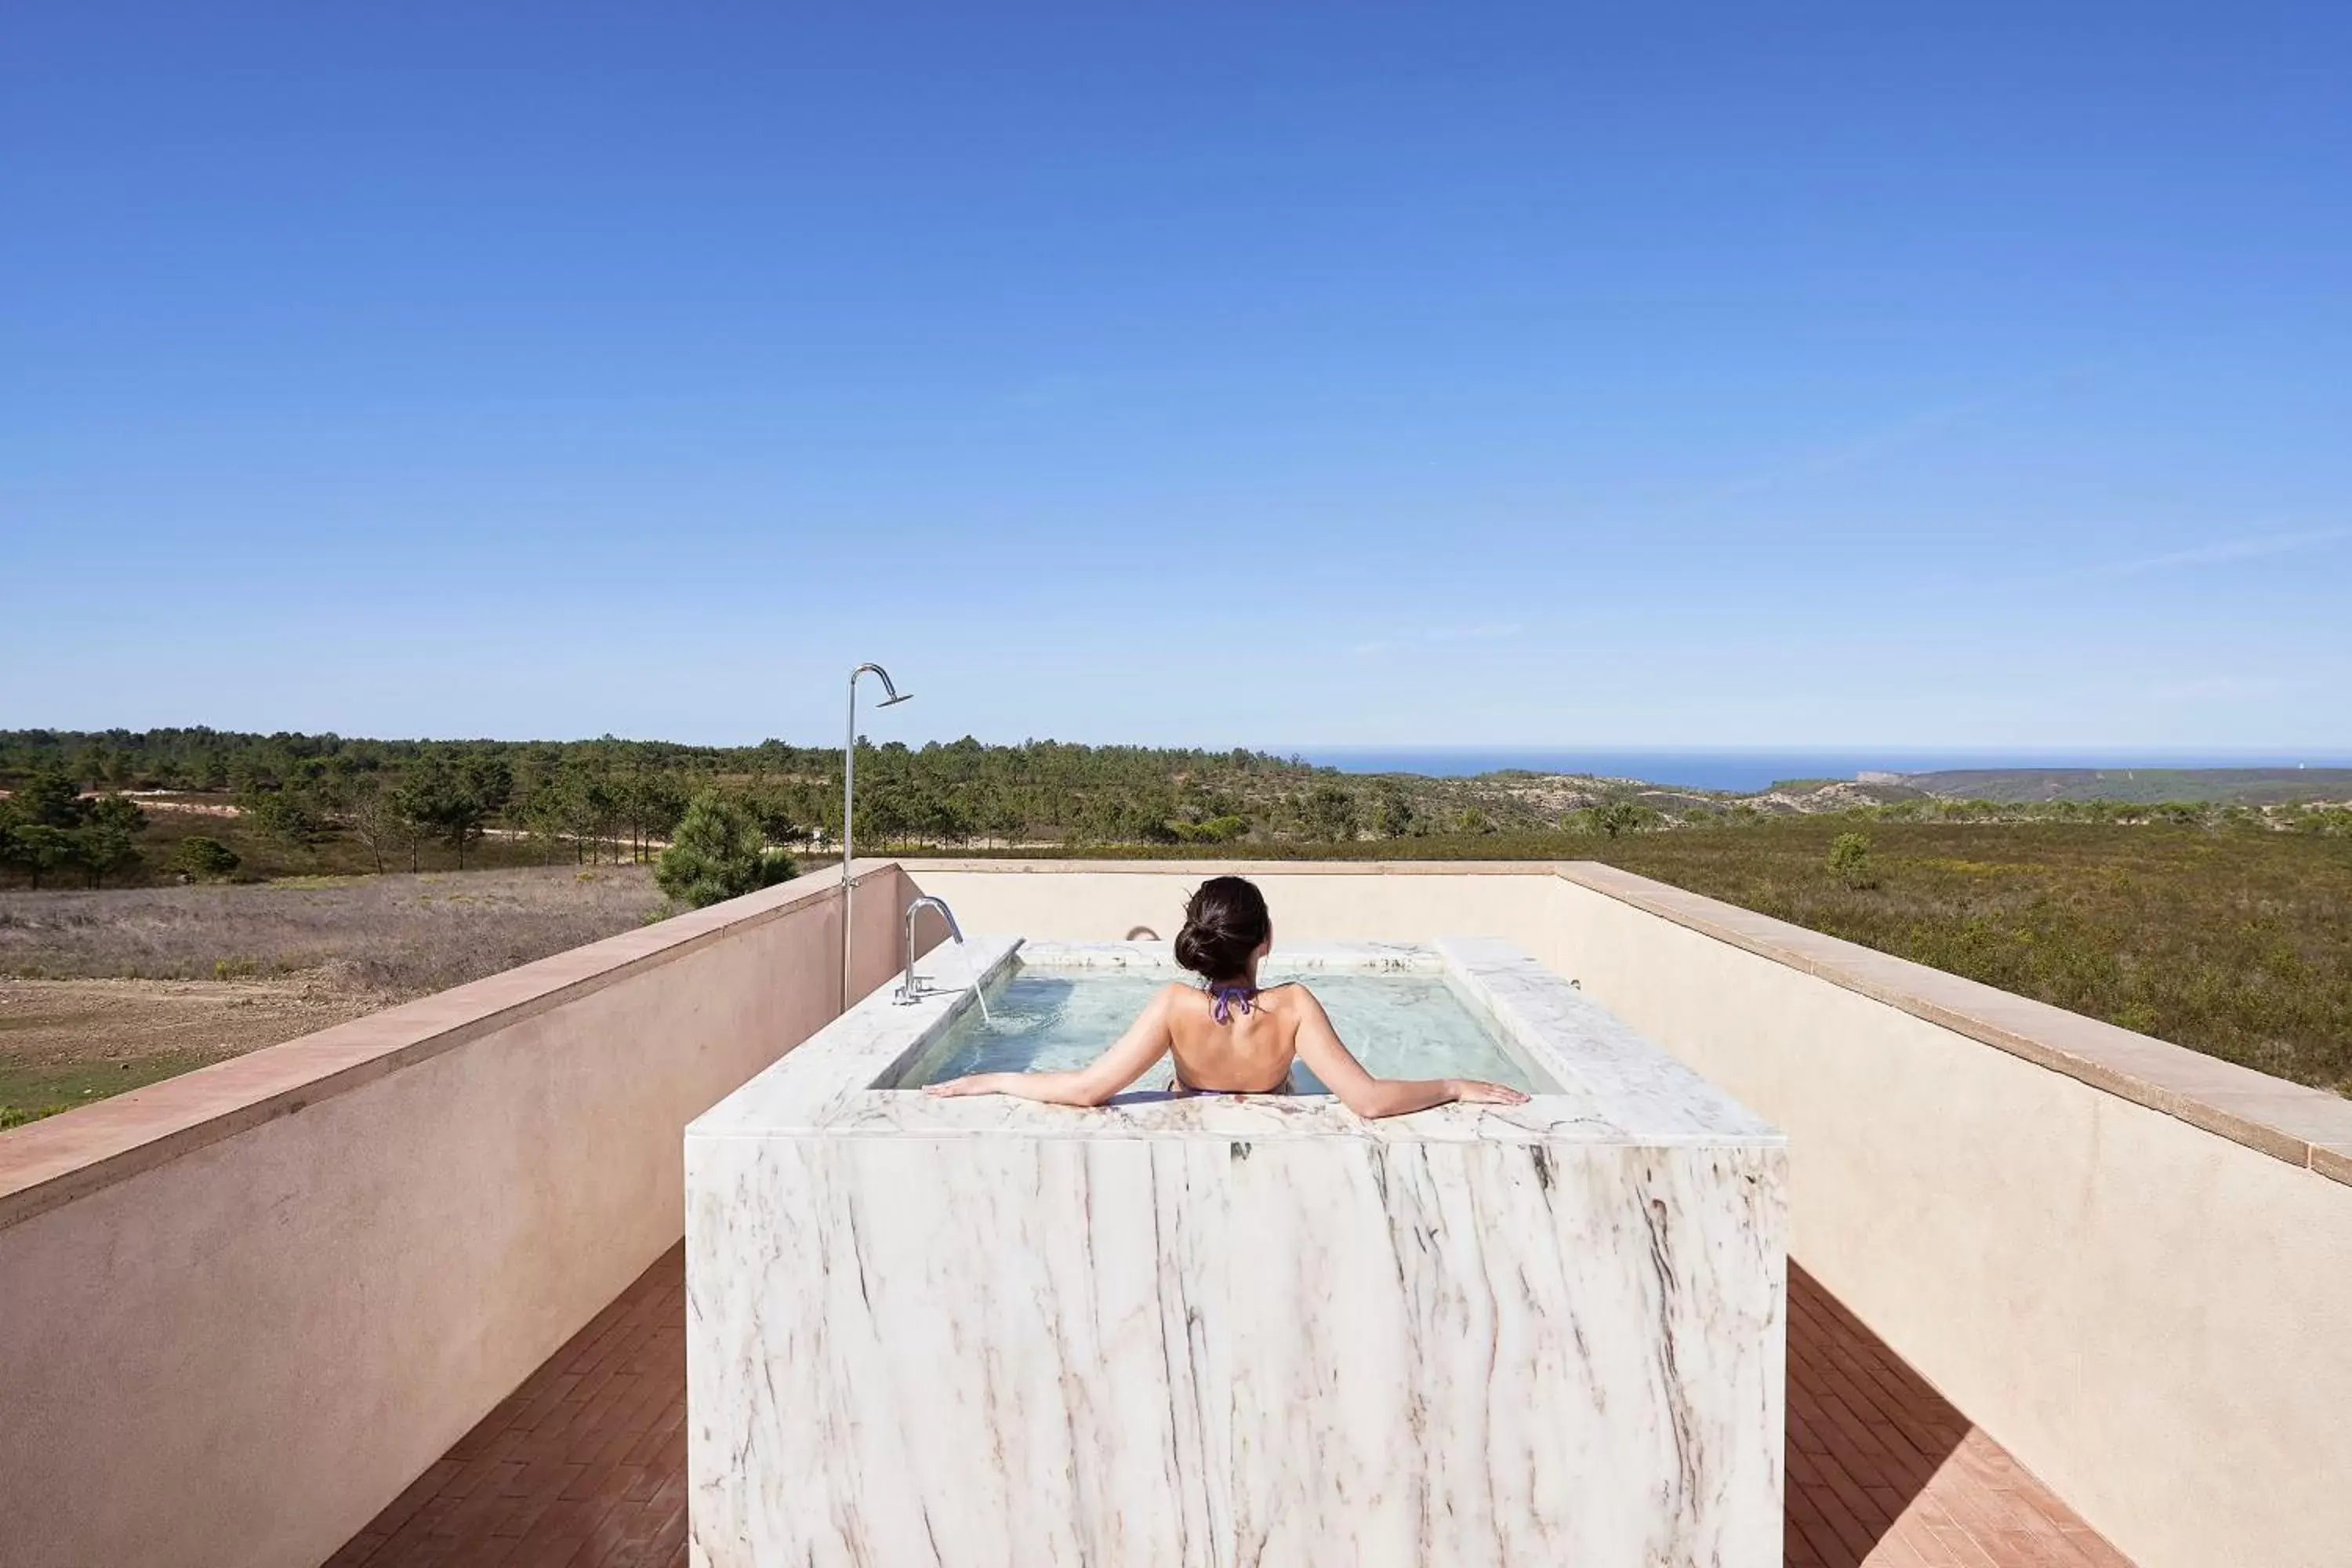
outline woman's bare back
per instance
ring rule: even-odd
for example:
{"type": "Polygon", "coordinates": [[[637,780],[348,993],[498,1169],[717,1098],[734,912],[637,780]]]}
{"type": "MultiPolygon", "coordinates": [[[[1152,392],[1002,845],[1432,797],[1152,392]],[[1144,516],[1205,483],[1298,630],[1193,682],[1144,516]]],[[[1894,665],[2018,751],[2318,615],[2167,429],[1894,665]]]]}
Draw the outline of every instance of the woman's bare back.
{"type": "Polygon", "coordinates": [[[1303,1015],[1297,1004],[1303,988],[1283,984],[1253,992],[1244,987],[1224,988],[1223,1021],[1219,1021],[1219,994],[1180,984],[1167,986],[1169,1043],[1177,1087],[1192,1091],[1224,1093],[1286,1093],[1303,1015]]]}

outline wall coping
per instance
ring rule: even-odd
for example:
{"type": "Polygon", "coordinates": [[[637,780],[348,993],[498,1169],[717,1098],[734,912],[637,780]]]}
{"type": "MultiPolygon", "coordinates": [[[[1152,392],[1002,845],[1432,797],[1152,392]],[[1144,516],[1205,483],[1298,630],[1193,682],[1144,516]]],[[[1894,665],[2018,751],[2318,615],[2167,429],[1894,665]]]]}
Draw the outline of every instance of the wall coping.
{"type": "MultiPolygon", "coordinates": [[[[393,1073],[826,899],[840,888],[840,868],[831,866],[754,894],[677,916],[294,1039],[270,1046],[0,1133],[0,1230],[184,1155],[393,1073]]],[[[896,861],[859,859],[853,885],[896,871],[896,861]]]]}
{"type": "Polygon", "coordinates": [[[2120,1098],[2337,1182],[2352,1185],[2352,1100],[2259,1072],[2178,1045],[1685,890],[1595,861],[999,860],[984,858],[902,859],[909,874],[938,870],[1030,874],[1131,871],[1202,875],[1246,869],[1266,874],[1507,874],[1554,876],[1705,935],[1836,984],[2120,1098]]]}

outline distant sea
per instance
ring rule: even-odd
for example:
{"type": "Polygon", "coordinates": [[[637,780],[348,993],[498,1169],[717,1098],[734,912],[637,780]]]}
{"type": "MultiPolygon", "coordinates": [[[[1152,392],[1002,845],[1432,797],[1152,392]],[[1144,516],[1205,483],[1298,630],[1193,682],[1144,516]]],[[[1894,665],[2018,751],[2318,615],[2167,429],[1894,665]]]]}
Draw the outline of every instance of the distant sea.
{"type": "Polygon", "coordinates": [[[2230,768],[2352,765],[2352,754],[2334,750],[2311,753],[1927,752],[1893,750],[1762,751],[1311,747],[1274,751],[1350,773],[1408,773],[1437,777],[1458,777],[1510,769],[1551,773],[1580,773],[1723,791],[1752,792],[1789,778],[1851,779],[1863,771],[1908,773],[1986,768],[2230,768]]]}

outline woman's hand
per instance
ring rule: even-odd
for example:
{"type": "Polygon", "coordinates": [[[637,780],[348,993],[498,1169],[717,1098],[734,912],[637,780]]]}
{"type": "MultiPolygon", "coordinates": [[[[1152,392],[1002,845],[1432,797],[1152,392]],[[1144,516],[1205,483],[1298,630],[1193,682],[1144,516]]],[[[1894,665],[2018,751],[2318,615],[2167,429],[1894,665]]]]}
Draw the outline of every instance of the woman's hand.
{"type": "Polygon", "coordinates": [[[1013,1075],[999,1074],[978,1074],[924,1085],[924,1093],[934,1098],[951,1098],[994,1094],[1006,1092],[1006,1087],[1003,1080],[1013,1075]]]}
{"type": "Polygon", "coordinates": [[[1521,1090],[1489,1081],[1465,1079],[1451,1080],[1455,1098],[1459,1102],[1514,1106],[1527,1103],[1530,1096],[1521,1090]]]}

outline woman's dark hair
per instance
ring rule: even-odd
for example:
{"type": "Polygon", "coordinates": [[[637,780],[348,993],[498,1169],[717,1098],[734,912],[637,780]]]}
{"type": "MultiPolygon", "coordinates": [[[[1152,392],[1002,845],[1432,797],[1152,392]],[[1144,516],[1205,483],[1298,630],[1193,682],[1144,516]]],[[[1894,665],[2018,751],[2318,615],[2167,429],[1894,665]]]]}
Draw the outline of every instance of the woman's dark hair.
{"type": "Polygon", "coordinates": [[[1239,877],[1223,876],[1205,881],[1187,903],[1184,925],[1174,939],[1173,954],[1179,963],[1213,983],[1236,979],[1246,973],[1249,958],[1271,933],[1270,915],[1263,895],[1251,882],[1239,877]]]}

